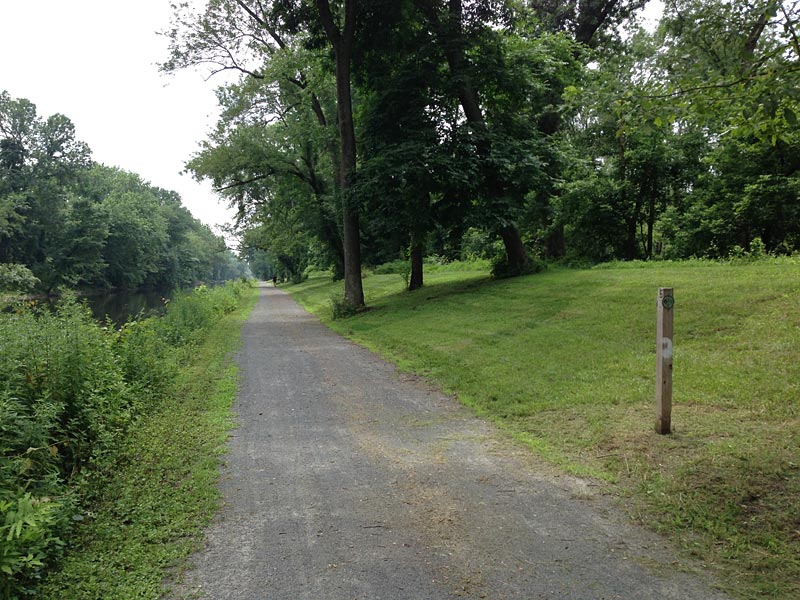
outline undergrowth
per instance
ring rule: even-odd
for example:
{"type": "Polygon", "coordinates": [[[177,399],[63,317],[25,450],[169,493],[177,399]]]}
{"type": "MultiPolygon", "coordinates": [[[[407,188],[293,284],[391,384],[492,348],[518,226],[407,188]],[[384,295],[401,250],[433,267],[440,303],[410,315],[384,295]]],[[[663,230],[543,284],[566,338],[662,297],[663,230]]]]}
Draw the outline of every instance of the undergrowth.
{"type": "Polygon", "coordinates": [[[132,320],[119,329],[96,323],[86,307],[67,297],[54,312],[28,303],[19,305],[14,313],[0,315],[0,596],[9,599],[37,597],[42,578],[67,548],[72,556],[77,532],[96,517],[95,508],[103,496],[106,483],[128,459],[124,449],[132,432],[138,431],[144,421],[175,397],[175,379],[190,359],[197,360],[194,352],[210,328],[235,309],[246,286],[241,282],[210,290],[202,288],[173,300],[164,317],[132,320]]]}

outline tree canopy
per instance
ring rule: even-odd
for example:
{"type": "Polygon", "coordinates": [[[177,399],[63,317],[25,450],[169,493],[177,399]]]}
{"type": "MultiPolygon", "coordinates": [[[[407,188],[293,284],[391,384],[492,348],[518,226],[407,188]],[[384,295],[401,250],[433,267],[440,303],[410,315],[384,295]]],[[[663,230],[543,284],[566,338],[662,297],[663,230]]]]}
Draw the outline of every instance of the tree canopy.
{"type": "Polygon", "coordinates": [[[346,296],[358,307],[362,260],[370,265],[406,256],[411,262],[410,288],[422,286],[422,257],[429,253],[456,260],[466,251],[493,259],[497,277],[535,270],[536,259],[576,262],[727,255],[752,249],[791,253],[798,249],[797,123],[799,84],[798,3],[773,0],[743,3],[720,0],[669,0],[657,31],[642,30],[637,21],[645,0],[584,0],[572,3],[508,0],[362,0],[358,2],[215,0],[199,13],[177,5],[165,70],[202,65],[239,72],[240,80],[218,90],[224,112],[218,128],[187,166],[200,178],[209,178],[238,210],[247,245],[272,257],[293,278],[308,265],[330,268],[346,281],[346,296]]]}
{"type": "Polygon", "coordinates": [[[59,287],[108,287],[133,289],[146,286],[163,288],[184,287],[200,281],[225,279],[243,274],[245,269],[226,247],[224,240],[191,216],[176,193],[154,187],[133,173],[96,164],[87,145],[76,138],[73,124],[66,116],[58,114],[45,118],[39,116],[33,103],[26,99],[15,99],[5,92],[0,95],[0,289],[52,292],[59,287]]]}

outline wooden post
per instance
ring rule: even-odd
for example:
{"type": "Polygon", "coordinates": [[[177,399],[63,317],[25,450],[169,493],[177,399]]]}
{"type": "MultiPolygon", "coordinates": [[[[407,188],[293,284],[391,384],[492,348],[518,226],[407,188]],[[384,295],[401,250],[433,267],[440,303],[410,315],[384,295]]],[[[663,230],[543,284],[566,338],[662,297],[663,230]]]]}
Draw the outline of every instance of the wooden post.
{"type": "Polygon", "coordinates": [[[657,337],[656,341],[657,349],[656,382],[656,418],[655,431],[660,434],[669,434],[671,429],[672,387],[673,353],[673,335],[674,297],[672,288],[659,288],[657,303],[657,337]]]}

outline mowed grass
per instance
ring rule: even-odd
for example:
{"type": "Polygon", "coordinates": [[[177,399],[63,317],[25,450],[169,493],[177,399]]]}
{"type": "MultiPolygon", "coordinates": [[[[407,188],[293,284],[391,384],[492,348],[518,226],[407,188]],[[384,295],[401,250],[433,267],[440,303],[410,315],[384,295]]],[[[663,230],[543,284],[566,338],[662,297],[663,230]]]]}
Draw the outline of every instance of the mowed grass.
{"type": "Polygon", "coordinates": [[[795,259],[732,265],[705,262],[634,264],[584,270],[555,270],[514,280],[492,281],[484,272],[429,272],[424,289],[407,293],[398,275],[371,275],[363,281],[370,310],[349,319],[331,321],[330,298],[341,293],[341,286],[318,277],[291,289],[292,294],[333,328],[398,364],[401,368],[424,375],[567,471],[604,480],[621,496],[634,517],[677,538],[688,552],[722,575],[727,589],[741,598],[800,598],[800,263],[795,259]],[[675,288],[675,329],[673,434],[661,437],[654,432],[656,298],[658,286],[675,288]]]}

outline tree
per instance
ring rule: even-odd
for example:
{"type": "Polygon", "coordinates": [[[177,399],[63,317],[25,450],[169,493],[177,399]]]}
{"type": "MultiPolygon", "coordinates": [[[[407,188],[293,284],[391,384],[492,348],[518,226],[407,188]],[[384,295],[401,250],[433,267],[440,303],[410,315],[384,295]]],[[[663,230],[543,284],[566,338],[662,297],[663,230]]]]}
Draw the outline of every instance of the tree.
{"type": "Polygon", "coordinates": [[[704,131],[708,152],[704,159],[706,167],[695,179],[685,202],[668,213],[663,223],[675,254],[721,256],[747,247],[755,240],[768,251],[789,252],[798,247],[796,220],[798,165],[795,158],[798,146],[797,115],[800,110],[800,48],[797,37],[800,8],[796,2],[767,1],[755,3],[736,3],[717,0],[674,0],[667,3],[659,34],[661,43],[657,56],[665,76],[662,89],[644,97],[642,101],[660,103],[679,121],[687,122],[704,131]]]}
{"type": "Polygon", "coordinates": [[[528,5],[539,21],[548,29],[555,32],[566,32],[578,43],[593,48],[615,46],[620,40],[616,26],[632,18],[638,10],[644,7],[648,0],[581,0],[570,2],[561,2],[557,0],[529,0],[528,5]]]}
{"type": "Polygon", "coordinates": [[[599,45],[601,36],[629,16],[643,1],[593,0],[563,6],[549,2],[533,2],[526,8],[507,2],[486,0],[465,3],[461,0],[442,2],[416,2],[439,39],[451,78],[451,90],[459,100],[465,120],[469,124],[476,155],[483,168],[479,194],[484,212],[483,222],[491,224],[504,242],[506,261],[496,269],[508,275],[526,272],[531,266],[519,225],[528,207],[528,197],[534,189],[548,187],[547,180],[557,176],[556,157],[550,138],[558,132],[561,125],[560,111],[562,93],[576,73],[577,59],[583,57],[577,44],[570,45],[567,36],[551,36],[552,31],[570,32],[578,44],[599,45]],[[522,64],[521,57],[527,57],[527,70],[522,64]]]}
{"type": "MultiPolygon", "coordinates": [[[[209,62],[217,70],[236,70],[248,77],[263,79],[272,83],[289,82],[304,91],[308,89],[307,75],[303,69],[282,70],[281,56],[294,50],[290,37],[300,35],[301,29],[311,27],[313,33],[324,33],[335,54],[337,124],[339,135],[339,150],[331,157],[337,172],[338,194],[341,202],[342,240],[346,299],[356,308],[364,305],[361,274],[359,223],[358,207],[352,202],[350,189],[355,176],[356,156],[350,81],[351,58],[356,24],[356,0],[345,0],[342,20],[339,24],[327,0],[317,0],[314,9],[303,3],[263,3],[238,0],[210,4],[201,17],[188,16],[176,7],[176,25],[169,33],[171,41],[171,57],[163,67],[168,70],[209,62]],[[276,57],[278,69],[272,69],[276,57]]],[[[316,94],[309,90],[306,97],[321,127],[328,127],[330,122],[316,94]]],[[[318,35],[308,43],[312,46],[320,40],[318,35]]]]}
{"type": "Polygon", "coordinates": [[[409,288],[413,290],[423,286],[423,257],[430,234],[436,227],[461,229],[469,211],[469,184],[478,173],[463,138],[458,131],[458,101],[445,92],[446,78],[442,76],[443,54],[422,15],[414,10],[414,3],[408,0],[404,2],[373,2],[362,12],[363,32],[356,46],[356,87],[359,98],[360,165],[356,191],[366,215],[364,229],[368,255],[373,260],[392,260],[401,255],[410,257],[409,288]]]}
{"type": "Polygon", "coordinates": [[[555,201],[557,225],[564,233],[566,250],[572,257],[593,260],[652,258],[654,254],[657,220],[669,204],[676,202],[688,183],[703,169],[699,162],[704,138],[697,127],[670,118],[668,109],[662,104],[642,102],[641,98],[663,87],[664,75],[653,62],[656,47],[651,35],[640,31],[619,46],[619,52],[608,56],[586,75],[582,89],[570,88],[567,95],[577,103],[577,111],[569,127],[565,128],[565,138],[577,151],[561,189],[562,193],[555,201]]]}
{"type": "Polygon", "coordinates": [[[292,223],[283,224],[293,231],[301,222],[308,237],[316,239],[323,248],[328,264],[333,265],[335,273],[343,274],[343,249],[341,229],[339,225],[340,207],[335,199],[332,165],[324,160],[327,153],[327,140],[323,130],[314,121],[312,109],[298,96],[296,86],[285,85],[267,89],[259,82],[247,81],[240,85],[227,86],[220,98],[228,108],[223,114],[216,130],[203,145],[202,150],[186,165],[197,177],[210,179],[218,193],[238,208],[238,220],[240,228],[259,227],[261,218],[272,220],[272,227],[282,226],[278,216],[292,213],[292,223]],[[278,116],[257,114],[259,101],[268,100],[270,105],[293,107],[282,111],[278,116]]]}
{"type": "Polygon", "coordinates": [[[350,305],[357,309],[364,307],[364,298],[361,275],[361,257],[358,208],[353,200],[352,188],[356,173],[356,144],[352,102],[351,77],[351,63],[357,17],[356,0],[344,0],[343,19],[339,25],[334,18],[328,0],[316,0],[319,20],[333,49],[335,58],[337,113],[340,143],[339,190],[342,200],[345,296],[350,305]]]}
{"type": "Polygon", "coordinates": [[[780,139],[791,137],[797,126],[798,104],[800,100],[800,30],[800,5],[790,1],[768,0],[754,3],[729,2],[721,0],[671,0],[665,4],[665,13],[660,29],[662,44],[659,53],[669,77],[669,87],[656,98],[669,101],[674,108],[699,120],[716,131],[759,138],[774,144],[780,139]]]}
{"type": "MultiPolygon", "coordinates": [[[[43,288],[49,292],[58,285],[84,278],[83,274],[67,267],[60,258],[66,253],[65,243],[71,243],[64,228],[71,210],[70,199],[80,174],[90,163],[90,152],[86,145],[75,138],[74,126],[67,117],[57,114],[44,119],[38,117],[35,105],[26,99],[13,99],[4,91],[0,96],[0,261],[24,264],[40,281],[43,288]]],[[[94,271],[98,265],[83,264],[90,271],[94,271]]]]}

